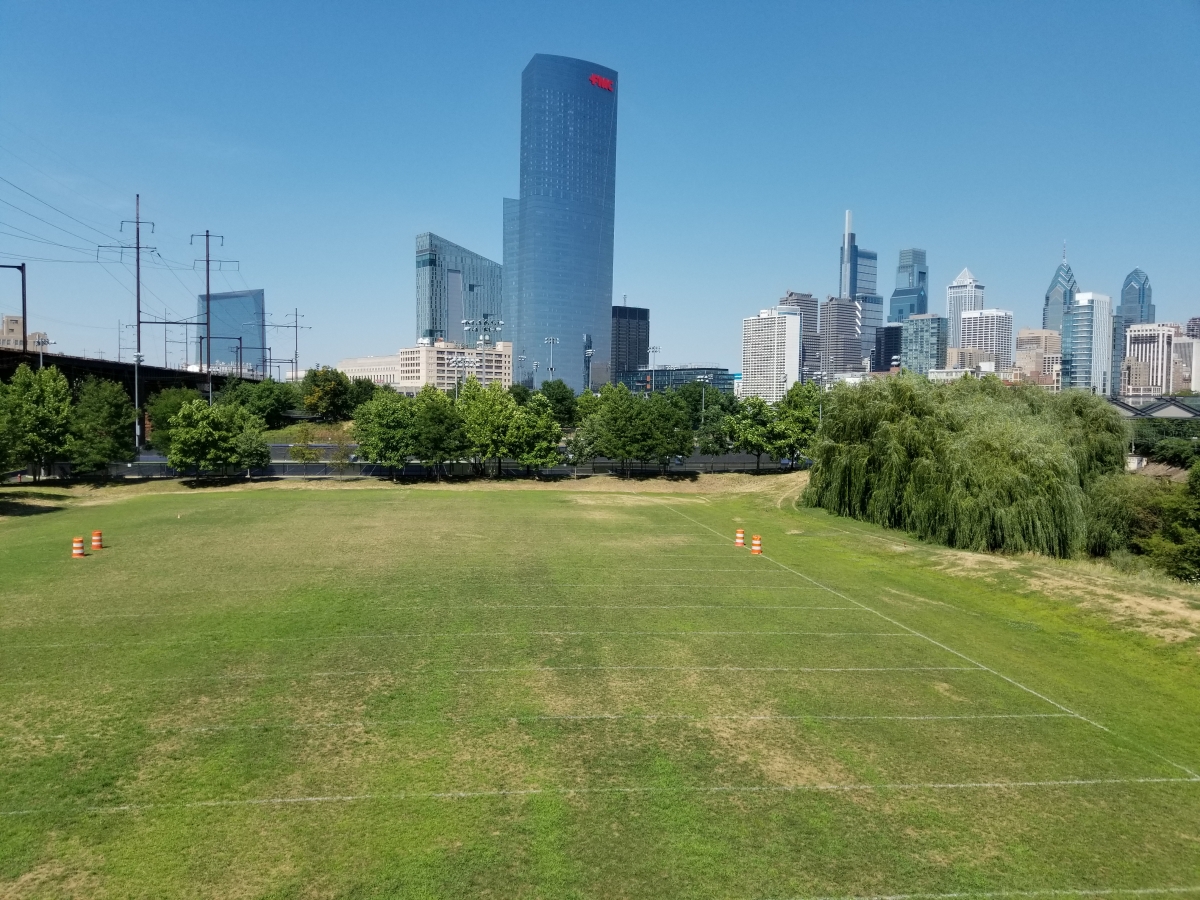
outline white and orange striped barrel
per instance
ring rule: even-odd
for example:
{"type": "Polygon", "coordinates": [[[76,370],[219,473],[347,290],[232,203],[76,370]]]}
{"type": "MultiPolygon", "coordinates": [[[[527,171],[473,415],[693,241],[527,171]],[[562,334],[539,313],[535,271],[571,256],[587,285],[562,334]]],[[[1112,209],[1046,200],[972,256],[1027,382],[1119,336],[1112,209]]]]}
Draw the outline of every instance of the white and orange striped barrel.
{"type": "Polygon", "coordinates": [[[758,535],[753,535],[751,549],[751,553],[757,555],[762,555],[761,537],[758,535]]]}
{"type": "Polygon", "coordinates": [[[91,543],[91,549],[96,550],[103,549],[104,545],[103,544],[102,532],[97,530],[92,532],[91,543]]]}
{"type": "Polygon", "coordinates": [[[84,543],[84,539],[81,535],[73,538],[72,558],[85,558],[84,543]]]}
{"type": "Polygon", "coordinates": [[[735,536],[735,546],[740,547],[745,547],[745,542],[744,538],[745,536],[744,529],[737,529],[735,536]]]}

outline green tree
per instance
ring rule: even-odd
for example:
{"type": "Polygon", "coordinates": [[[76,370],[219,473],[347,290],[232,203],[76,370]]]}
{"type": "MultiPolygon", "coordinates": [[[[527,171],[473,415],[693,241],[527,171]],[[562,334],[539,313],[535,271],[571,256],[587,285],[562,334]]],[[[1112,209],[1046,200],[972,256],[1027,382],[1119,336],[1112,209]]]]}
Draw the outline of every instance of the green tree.
{"type": "Polygon", "coordinates": [[[452,398],[432,385],[426,384],[414,399],[413,436],[414,454],[426,464],[434,467],[435,476],[440,480],[441,467],[444,463],[458,458],[464,449],[462,420],[452,398]]]}
{"type": "Polygon", "coordinates": [[[576,399],[575,419],[577,423],[583,423],[586,419],[599,411],[601,407],[601,399],[599,394],[587,389],[585,389],[576,399]]]}
{"type": "Polygon", "coordinates": [[[243,406],[263,420],[269,430],[282,427],[286,421],[286,414],[300,406],[302,402],[299,390],[296,385],[278,382],[268,377],[260,382],[237,379],[230,379],[215,400],[219,404],[235,403],[243,406]]]}
{"type": "Polygon", "coordinates": [[[131,461],[136,457],[134,430],[136,415],[133,405],[123,386],[117,382],[89,376],[79,387],[76,402],[72,409],[68,450],[73,466],[73,471],[80,474],[107,470],[108,463],[131,461]]]}
{"type": "Polygon", "coordinates": [[[327,422],[341,421],[349,418],[353,410],[350,379],[343,373],[327,366],[307,370],[301,385],[301,391],[304,408],[310,413],[327,422]]]}
{"type": "Polygon", "coordinates": [[[736,410],[738,400],[732,393],[724,393],[712,385],[701,382],[689,382],[678,387],[675,391],[686,405],[692,429],[698,430],[709,417],[720,419],[736,410]]]}
{"type": "Polygon", "coordinates": [[[352,415],[359,406],[373,398],[378,391],[391,389],[379,386],[368,378],[360,377],[351,380],[348,401],[348,414],[352,415]]]}
{"type": "Polygon", "coordinates": [[[575,475],[578,476],[578,466],[591,464],[599,454],[599,420],[596,414],[592,414],[583,419],[566,442],[565,448],[567,460],[575,469],[575,475]]]}
{"type": "Polygon", "coordinates": [[[335,434],[333,440],[333,446],[328,460],[340,479],[352,462],[354,448],[346,431],[339,429],[335,434]]]}
{"type": "Polygon", "coordinates": [[[493,381],[484,389],[472,375],[463,386],[459,399],[459,407],[463,416],[464,435],[468,451],[482,463],[494,458],[496,466],[496,477],[500,476],[503,457],[511,452],[508,443],[509,433],[514,419],[521,410],[512,395],[497,381],[493,381]]]}
{"type": "Polygon", "coordinates": [[[697,432],[697,438],[698,450],[701,454],[710,456],[710,471],[715,461],[715,457],[727,454],[731,451],[732,447],[729,435],[729,429],[728,416],[722,413],[718,413],[710,418],[706,416],[703,427],[697,432]]]}
{"type": "Polygon", "coordinates": [[[595,414],[595,448],[601,456],[619,462],[621,474],[627,474],[630,460],[643,458],[641,454],[647,435],[644,434],[646,422],[640,408],[641,400],[633,395],[625,384],[607,384],[602,387],[600,396],[601,402],[599,412],[595,414]]]}
{"type": "Polygon", "coordinates": [[[685,402],[673,391],[653,393],[642,404],[641,414],[648,419],[649,430],[652,436],[640,458],[657,462],[666,469],[672,457],[679,456],[685,459],[691,456],[696,444],[685,402]]]}
{"type": "Polygon", "coordinates": [[[232,471],[267,466],[270,461],[269,449],[262,435],[264,423],[242,406],[235,404],[209,406],[202,400],[194,400],[184,404],[170,422],[172,436],[168,458],[169,464],[179,472],[195,469],[197,473],[222,474],[232,471]]]}
{"type": "Polygon", "coordinates": [[[740,405],[738,411],[726,419],[730,438],[735,449],[741,452],[756,455],[756,470],[761,471],[761,457],[772,450],[772,439],[775,420],[775,411],[761,397],[748,397],[740,405]]]}
{"type": "Polygon", "coordinates": [[[542,382],[539,393],[546,398],[549,402],[555,418],[559,425],[565,428],[572,427],[576,421],[576,398],[573,390],[561,379],[542,382]]]}
{"type": "Polygon", "coordinates": [[[179,411],[184,404],[201,399],[201,395],[197,390],[190,388],[176,387],[166,389],[150,397],[147,402],[146,409],[150,427],[149,441],[152,447],[165,455],[169,452],[171,435],[170,421],[179,411]]]}
{"type": "Polygon", "coordinates": [[[557,465],[561,458],[558,452],[562,431],[549,400],[543,395],[535,394],[525,406],[521,407],[513,419],[509,430],[508,445],[513,456],[521,463],[535,472],[557,465]]]}
{"type": "Polygon", "coordinates": [[[819,387],[813,382],[795,382],[776,406],[774,419],[770,431],[770,454],[777,459],[789,458],[794,464],[799,457],[809,455],[819,426],[821,397],[819,387]]]}
{"type": "Polygon", "coordinates": [[[416,454],[414,436],[415,400],[389,390],[380,392],[356,410],[352,433],[358,445],[358,453],[361,458],[370,462],[403,470],[409,459],[416,454]]]}
{"type": "Polygon", "coordinates": [[[295,436],[288,452],[289,458],[296,462],[307,464],[315,463],[321,460],[321,453],[319,449],[313,446],[315,439],[315,430],[309,422],[304,422],[299,424],[295,430],[295,436]]]}
{"type": "Polygon", "coordinates": [[[531,390],[523,384],[519,383],[512,383],[508,389],[516,403],[520,406],[524,406],[528,401],[532,394],[531,390]]]}
{"type": "Polygon", "coordinates": [[[22,362],[0,396],[0,432],[4,437],[8,457],[19,464],[31,467],[35,481],[39,481],[43,470],[66,455],[70,436],[71,412],[71,393],[66,379],[56,367],[50,366],[35,372],[22,362]]]}

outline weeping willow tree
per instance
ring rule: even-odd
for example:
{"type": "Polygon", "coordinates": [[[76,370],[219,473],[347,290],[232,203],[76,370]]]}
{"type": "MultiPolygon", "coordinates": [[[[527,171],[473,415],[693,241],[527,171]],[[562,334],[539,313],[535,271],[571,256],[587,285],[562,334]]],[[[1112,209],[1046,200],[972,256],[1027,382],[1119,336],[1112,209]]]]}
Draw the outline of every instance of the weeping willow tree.
{"type": "Polygon", "coordinates": [[[1081,552],[1087,541],[1088,488],[1100,476],[1122,470],[1127,432],[1123,419],[1101,398],[1073,390],[1054,395],[1037,386],[1009,387],[994,378],[968,379],[937,386],[918,376],[904,375],[851,387],[839,386],[827,395],[806,502],[834,513],[904,530],[948,546],[976,550],[1031,551],[1062,557],[1081,552]]]}

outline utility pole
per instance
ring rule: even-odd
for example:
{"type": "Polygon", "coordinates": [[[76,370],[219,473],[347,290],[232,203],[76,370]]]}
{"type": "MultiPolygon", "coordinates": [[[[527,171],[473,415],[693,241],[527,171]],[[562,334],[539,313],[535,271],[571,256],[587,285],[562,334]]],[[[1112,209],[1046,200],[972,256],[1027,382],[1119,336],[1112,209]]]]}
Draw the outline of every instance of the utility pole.
{"type": "MultiPolygon", "coordinates": [[[[297,307],[292,314],[286,314],[294,319],[293,323],[289,325],[264,324],[264,328],[281,329],[290,329],[294,330],[294,356],[292,361],[292,370],[293,382],[297,381],[298,371],[298,338],[300,329],[311,330],[311,326],[300,326],[299,321],[303,316],[298,311],[297,307]]],[[[266,367],[264,364],[264,377],[267,377],[266,367]]],[[[246,323],[257,325],[260,323],[246,323]]]]}
{"type": "Polygon", "coordinates": [[[13,269],[19,270],[21,274],[22,320],[22,352],[27,354],[28,350],[27,306],[26,297],[26,263],[12,264],[0,265],[0,268],[13,269]]]}
{"type": "MultiPolygon", "coordinates": [[[[213,405],[213,392],[211,358],[212,332],[211,301],[211,266],[214,261],[211,257],[211,239],[215,237],[221,241],[220,246],[224,245],[224,235],[212,235],[208,229],[203,234],[205,242],[205,320],[204,324],[206,336],[204,343],[205,351],[205,368],[207,372],[207,389],[209,406],[213,405]]],[[[201,236],[198,232],[191,236],[190,244],[194,244],[196,238],[201,236]]],[[[219,266],[227,262],[235,262],[230,260],[216,260],[219,266]]],[[[193,266],[199,262],[195,259],[193,266]]]]}

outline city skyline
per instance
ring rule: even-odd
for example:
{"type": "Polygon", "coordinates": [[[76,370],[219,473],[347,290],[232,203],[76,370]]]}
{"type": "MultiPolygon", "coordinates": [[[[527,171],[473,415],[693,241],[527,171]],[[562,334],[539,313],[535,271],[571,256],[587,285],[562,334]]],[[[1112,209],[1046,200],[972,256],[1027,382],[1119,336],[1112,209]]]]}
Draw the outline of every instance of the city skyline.
{"type": "MultiPolygon", "coordinates": [[[[191,311],[197,288],[188,236],[207,227],[226,236],[225,256],[241,259],[241,272],[219,273],[214,291],[264,285],[281,309],[302,308],[304,366],[362,352],[389,352],[406,341],[415,313],[409,250],[414,235],[433,230],[493,261],[504,257],[499,198],[515,196],[520,71],[534,52],[603,60],[624,78],[612,293],[654,311],[662,361],[707,358],[736,369],[739,321],[790,290],[826,297],[838,290],[829,255],[845,209],[854,208],[860,239],[890,265],[904,248],[921,247],[930,255],[933,311],[949,276],[967,265],[989,284],[989,303],[1013,310],[1017,326],[1040,324],[1041,300],[1065,239],[1080,289],[1118,297],[1124,275],[1137,266],[1153,278],[1159,319],[1185,321],[1195,315],[1186,261],[1200,234],[1192,213],[1200,190],[1189,174],[1200,118],[1187,99],[1200,82],[1194,48],[1200,35],[1196,8],[1179,4],[1143,9],[1074,4],[1009,18],[986,6],[920,16],[875,7],[867,17],[834,10],[770,8],[771,19],[729,23],[716,7],[698,7],[684,20],[618,3],[599,16],[568,10],[495,12],[479,6],[452,52],[418,45],[399,57],[384,46],[408,15],[399,9],[345,16],[305,9],[280,33],[264,12],[219,5],[234,30],[196,12],[171,8],[154,17],[76,5],[14,8],[0,46],[0,96],[5,128],[0,176],[88,225],[65,219],[5,184],[2,197],[98,243],[114,243],[139,191],[169,272],[156,260],[144,271],[147,305],[191,311]],[[840,146],[804,140],[806,133],[847,126],[846,87],[880,115],[900,97],[921,96],[924,128],[901,144],[840,146]],[[161,72],[134,100],[96,84],[85,73],[135,67],[161,72]],[[968,71],[933,53],[914,60],[908,48],[941,46],[982,33],[989,34],[968,71]],[[1083,72],[1058,55],[1054,37],[1065,32],[1111,60],[1103,69],[1083,72]],[[878,66],[838,76],[835,50],[851,31],[878,66]],[[749,234],[762,263],[746,271],[728,251],[729,234],[749,234]],[[814,65],[795,71],[782,51],[800,33],[812,40],[814,65]],[[171,49],[184,36],[216,47],[207,63],[181,61],[171,49]],[[1145,126],[1130,136],[1113,127],[1132,106],[1145,126]],[[1118,50],[1134,39],[1157,48],[1136,62],[1118,50]],[[1052,128],[1075,138],[1054,146],[1032,139],[1052,128]],[[964,106],[973,110],[971,136],[960,131],[964,106]],[[346,295],[353,297],[355,316],[344,316],[346,295]]],[[[132,320],[132,279],[124,263],[23,240],[10,228],[0,252],[74,261],[31,265],[30,328],[50,332],[60,351],[115,356],[118,321],[132,320]]],[[[12,225],[57,244],[89,245],[9,209],[12,225]]],[[[0,313],[17,314],[11,287],[0,282],[0,313]]]]}

